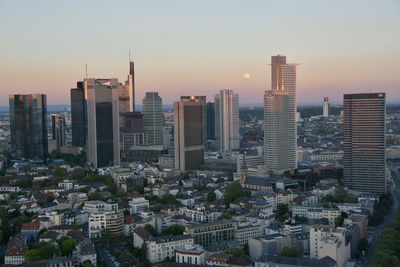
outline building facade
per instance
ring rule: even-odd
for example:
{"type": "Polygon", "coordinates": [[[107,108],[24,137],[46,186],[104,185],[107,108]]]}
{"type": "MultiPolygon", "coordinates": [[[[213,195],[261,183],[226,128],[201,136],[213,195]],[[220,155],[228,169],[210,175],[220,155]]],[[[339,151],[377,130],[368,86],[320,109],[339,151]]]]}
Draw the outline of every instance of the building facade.
{"type": "Polygon", "coordinates": [[[82,81],[77,82],[77,88],[70,89],[71,103],[71,115],[72,137],[72,145],[74,146],[85,147],[86,143],[87,123],[86,103],[84,86],[82,81]]]}
{"type": "Polygon", "coordinates": [[[240,144],[239,123],[239,95],[234,93],[232,90],[222,90],[214,97],[215,103],[215,135],[219,149],[219,151],[227,152],[231,152],[232,150],[239,149],[240,144]]]}
{"type": "Polygon", "coordinates": [[[47,122],[47,108],[46,95],[40,94],[32,94],[28,95],[9,95],[10,124],[11,150],[14,157],[21,158],[46,161],[48,154],[47,122]]]}
{"type": "Polygon", "coordinates": [[[296,66],[293,64],[286,64],[286,56],[272,56],[271,73],[271,90],[265,91],[264,102],[264,135],[265,157],[265,163],[267,172],[271,174],[281,174],[285,171],[296,168],[296,79],[296,66]]]}
{"type": "Polygon", "coordinates": [[[191,99],[184,98],[174,103],[174,143],[175,147],[174,151],[175,155],[175,168],[182,171],[199,169],[204,160],[204,142],[205,140],[203,136],[204,132],[203,130],[204,124],[204,109],[205,99],[202,101],[195,97],[191,99]]]}
{"type": "Polygon", "coordinates": [[[162,104],[162,100],[158,93],[159,92],[147,92],[143,100],[143,108],[142,112],[143,116],[144,130],[148,135],[148,141],[149,145],[154,145],[163,146],[163,121],[162,104]]]}
{"type": "Polygon", "coordinates": [[[385,154],[386,144],[385,140],[386,126],[385,118],[386,114],[385,93],[364,93],[360,94],[344,94],[344,183],[348,188],[364,192],[383,194],[387,192],[386,185],[386,158],[385,154]]]}
{"type": "Polygon", "coordinates": [[[55,140],[57,149],[58,150],[66,145],[66,123],[65,118],[63,115],[59,114],[52,114],[52,139],[55,140]]]}
{"type": "Polygon", "coordinates": [[[87,106],[88,126],[88,162],[95,168],[110,166],[118,166],[120,162],[119,124],[118,83],[118,79],[85,79],[84,83],[87,106]]]}

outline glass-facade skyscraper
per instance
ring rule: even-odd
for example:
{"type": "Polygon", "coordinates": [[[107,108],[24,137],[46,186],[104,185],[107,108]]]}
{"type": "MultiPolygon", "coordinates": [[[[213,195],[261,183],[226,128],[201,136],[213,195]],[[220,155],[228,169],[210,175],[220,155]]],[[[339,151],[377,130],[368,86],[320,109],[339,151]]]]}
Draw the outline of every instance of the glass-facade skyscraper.
{"type": "Polygon", "coordinates": [[[47,120],[47,110],[46,95],[42,94],[30,94],[28,95],[10,95],[9,98],[10,122],[11,148],[12,153],[14,157],[36,160],[41,160],[46,161],[48,156],[47,120]]]}
{"type": "Polygon", "coordinates": [[[362,93],[358,94],[344,94],[344,107],[343,111],[344,117],[343,133],[344,149],[344,183],[348,188],[359,191],[373,193],[382,194],[386,193],[386,178],[385,174],[386,162],[385,152],[386,148],[385,136],[386,128],[386,114],[385,93],[362,93]]]}
{"type": "Polygon", "coordinates": [[[71,103],[71,107],[72,141],[73,146],[85,147],[86,143],[87,131],[87,123],[86,104],[84,87],[82,81],[77,82],[77,88],[70,89],[71,103]]]}

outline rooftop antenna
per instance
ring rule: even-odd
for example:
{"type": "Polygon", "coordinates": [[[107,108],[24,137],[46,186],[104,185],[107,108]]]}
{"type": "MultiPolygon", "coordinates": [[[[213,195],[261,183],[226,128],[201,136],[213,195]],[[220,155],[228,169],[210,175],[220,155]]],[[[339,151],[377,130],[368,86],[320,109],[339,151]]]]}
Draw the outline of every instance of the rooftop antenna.
{"type": "Polygon", "coordinates": [[[85,65],[86,79],[88,78],[87,65],[86,63],[85,65]]]}

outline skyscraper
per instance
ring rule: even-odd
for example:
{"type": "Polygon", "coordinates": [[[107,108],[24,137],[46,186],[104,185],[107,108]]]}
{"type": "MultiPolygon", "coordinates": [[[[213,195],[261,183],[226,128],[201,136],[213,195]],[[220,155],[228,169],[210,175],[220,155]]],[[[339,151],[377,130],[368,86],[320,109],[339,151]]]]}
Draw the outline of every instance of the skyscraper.
{"type": "Polygon", "coordinates": [[[219,147],[219,151],[230,152],[235,149],[239,149],[240,144],[239,123],[239,94],[234,94],[232,90],[221,90],[215,97],[215,136],[219,147]]]}
{"type": "Polygon", "coordinates": [[[132,107],[132,112],[135,112],[136,109],[135,104],[135,77],[134,66],[134,62],[130,60],[129,68],[128,83],[130,98],[131,103],[132,107]]]}
{"type": "Polygon", "coordinates": [[[296,78],[296,64],[286,64],[286,56],[271,56],[271,90],[265,91],[264,102],[264,135],[265,157],[266,171],[271,174],[280,174],[288,170],[296,168],[296,78]]]}
{"type": "Polygon", "coordinates": [[[118,79],[96,79],[90,78],[84,80],[84,84],[87,107],[88,135],[88,162],[97,168],[109,166],[120,165],[119,122],[119,110],[118,99],[119,95],[118,88],[118,79]]]}
{"type": "Polygon", "coordinates": [[[215,104],[211,102],[208,102],[206,105],[206,110],[207,116],[206,114],[207,124],[207,140],[215,140],[215,104]]]}
{"type": "Polygon", "coordinates": [[[328,97],[324,97],[323,108],[323,117],[328,117],[329,115],[329,101],[328,97]]]}
{"type": "Polygon", "coordinates": [[[81,82],[77,82],[77,88],[72,89],[70,90],[71,100],[71,114],[72,136],[72,146],[86,147],[87,127],[87,121],[86,104],[84,87],[83,82],[79,81],[81,82]]]}
{"type": "Polygon", "coordinates": [[[148,135],[148,141],[149,145],[154,145],[163,146],[163,121],[162,104],[162,100],[158,93],[159,92],[147,92],[143,100],[143,108],[142,112],[143,116],[144,130],[148,135]]]}
{"type": "Polygon", "coordinates": [[[52,114],[51,118],[52,124],[52,140],[55,140],[57,150],[60,150],[60,148],[66,145],[66,138],[65,129],[66,125],[65,118],[63,115],[59,114],[52,114]]]}
{"type": "Polygon", "coordinates": [[[361,94],[344,94],[344,101],[344,183],[348,188],[364,192],[368,192],[381,194],[386,193],[386,183],[385,170],[386,164],[385,151],[386,147],[385,138],[386,127],[385,120],[386,114],[385,93],[363,93],[361,94]]]}
{"type": "Polygon", "coordinates": [[[189,98],[185,97],[174,103],[174,143],[175,147],[174,151],[175,155],[175,168],[182,171],[199,169],[204,159],[204,140],[203,136],[204,132],[203,129],[204,121],[204,107],[205,101],[203,101],[197,97],[189,98]]]}
{"type": "Polygon", "coordinates": [[[203,108],[203,129],[203,145],[205,145],[207,140],[207,120],[206,103],[206,96],[181,96],[181,100],[187,99],[190,100],[197,100],[202,104],[203,108]]]}
{"type": "Polygon", "coordinates": [[[293,135],[295,132],[295,122],[291,112],[288,112],[289,100],[289,92],[285,90],[269,90],[265,92],[264,101],[265,106],[264,113],[264,130],[265,136],[264,140],[265,150],[265,159],[267,171],[272,174],[280,174],[287,170],[294,169],[296,166],[296,153],[295,146],[293,143],[293,135]]]}
{"type": "Polygon", "coordinates": [[[47,125],[47,110],[46,95],[40,94],[32,94],[28,95],[9,95],[10,124],[11,150],[14,157],[21,158],[46,161],[48,154],[47,125]]]}

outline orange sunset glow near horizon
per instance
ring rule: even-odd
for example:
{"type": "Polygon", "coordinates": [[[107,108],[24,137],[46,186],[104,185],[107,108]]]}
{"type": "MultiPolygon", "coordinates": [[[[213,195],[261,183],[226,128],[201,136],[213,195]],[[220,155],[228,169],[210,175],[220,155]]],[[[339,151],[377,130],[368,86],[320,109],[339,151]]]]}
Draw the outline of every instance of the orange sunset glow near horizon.
{"type": "Polygon", "coordinates": [[[117,78],[124,83],[128,74],[129,48],[135,63],[136,87],[136,103],[140,105],[146,91],[158,91],[165,104],[170,104],[182,95],[206,95],[209,101],[220,89],[231,89],[240,94],[240,103],[262,103],[264,91],[271,89],[270,66],[271,56],[279,54],[286,56],[289,63],[297,63],[297,85],[298,103],[303,104],[321,103],[326,95],[332,103],[342,103],[343,93],[368,92],[387,92],[387,103],[400,103],[400,30],[400,2],[367,0],[343,1],[236,1],[232,0],[210,1],[62,1],[0,1],[1,15],[0,20],[1,45],[0,54],[0,106],[8,106],[8,94],[46,93],[48,105],[70,103],[69,89],[75,87],[76,82],[85,78],[85,63],[88,67],[88,77],[101,78],[117,78]]]}

